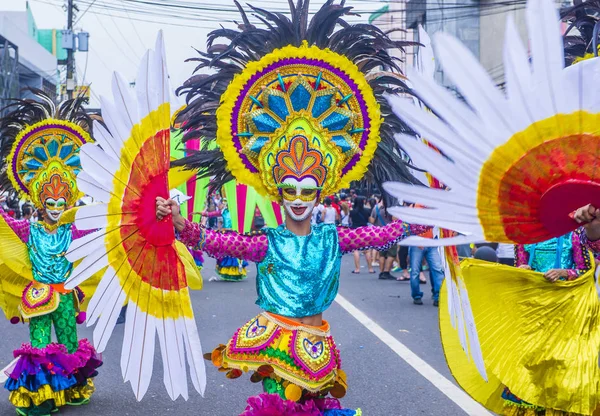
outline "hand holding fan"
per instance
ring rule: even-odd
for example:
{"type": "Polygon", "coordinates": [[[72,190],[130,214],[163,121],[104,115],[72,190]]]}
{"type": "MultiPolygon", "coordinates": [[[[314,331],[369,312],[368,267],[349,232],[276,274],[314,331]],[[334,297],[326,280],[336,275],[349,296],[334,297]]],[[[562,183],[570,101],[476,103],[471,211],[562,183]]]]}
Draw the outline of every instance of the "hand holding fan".
{"type": "Polygon", "coordinates": [[[108,267],[88,307],[88,326],[96,322],[94,341],[99,352],[105,348],[124,302],[128,301],[121,365],[123,377],[132,384],[137,399],[141,400],[148,388],[153,369],[155,338],[158,333],[164,369],[164,383],[173,401],[179,396],[188,397],[187,385],[186,358],[189,364],[194,388],[202,393],[206,384],[201,347],[189,296],[188,280],[198,274],[187,248],[175,239],[171,217],[158,221],[155,214],[156,197],[169,198],[168,174],[170,162],[170,93],[162,37],[159,33],[155,51],[149,50],[143,59],[136,83],[137,100],[131,97],[129,85],[116,73],[112,79],[113,103],[101,98],[103,117],[108,129],[96,122],[94,128],[99,146],[92,144],[81,148],[82,171],[78,176],[78,184],[82,190],[103,203],[83,207],[78,211],[75,223],[79,229],[101,229],[72,244],[66,256],[71,261],[82,259],[65,285],[73,288],[104,267],[108,267]]]}

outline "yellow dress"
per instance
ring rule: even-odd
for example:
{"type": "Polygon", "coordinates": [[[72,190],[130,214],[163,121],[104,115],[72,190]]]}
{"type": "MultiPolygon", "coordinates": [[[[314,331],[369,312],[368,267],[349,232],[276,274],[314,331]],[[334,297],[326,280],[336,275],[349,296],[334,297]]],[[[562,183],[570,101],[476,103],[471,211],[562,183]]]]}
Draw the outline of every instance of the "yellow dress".
{"type": "Polygon", "coordinates": [[[444,350],[451,372],[463,389],[482,405],[497,413],[503,413],[501,394],[504,386],[510,386],[511,392],[526,401],[548,409],[545,415],[570,414],[592,415],[600,402],[598,354],[600,349],[600,305],[594,279],[594,267],[576,280],[550,283],[543,278],[543,274],[502,265],[467,259],[461,263],[462,277],[467,288],[488,378],[486,383],[461,347],[457,332],[450,323],[446,291],[442,289],[440,299],[440,328],[444,350]]]}

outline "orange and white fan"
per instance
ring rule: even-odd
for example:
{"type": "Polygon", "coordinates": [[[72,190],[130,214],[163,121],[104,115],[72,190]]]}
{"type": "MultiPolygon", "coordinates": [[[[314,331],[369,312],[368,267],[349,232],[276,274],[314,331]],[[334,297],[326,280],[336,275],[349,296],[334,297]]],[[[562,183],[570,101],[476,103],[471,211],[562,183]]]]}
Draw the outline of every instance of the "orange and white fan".
{"type": "Polygon", "coordinates": [[[188,397],[186,360],[189,365],[193,387],[202,394],[207,383],[199,336],[190,301],[189,282],[199,280],[198,271],[186,247],[176,240],[171,217],[158,221],[155,214],[156,197],[169,198],[168,176],[170,161],[170,93],[162,34],[160,32],[154,49],[144,55],[137,79],[134,98],[128,85],[119,74],[114,74],[112,82],[113,100],[101,99],[102,113],[106,128],[98,122],[94,126],[97,142],[81,148],[82,171],[78,176],[78,187],[102,204],[84,206],[77,212],[75,224],[81,229],[100,229],[74,242],[68,250],[67,257],[70,261],[82,260],[65,285],[75,287],[108,265],[88,308],[88,325],[96,324],[94,331],[94,343],[99,351],[104,350],[115,326],[120,310],[126,301],[128,306],[121,360],[121,369],[125,381],[130,381],[137,399],[141,400],[148,388],[153,370],[155,339],[158,334],[164,370],[164,383],[171,398],[188,397]]]}
{"type": "Polygon", "coordinates": [[[599,115],[600,59],[589,59],[565,69],[558,13],[552,0],[530,0],[526,7],[531,61],[512,20],[508,20],[504,53],[504,66],[506,77],[506,93],[500,90],[474,56],[456,39],[442,32],[435,36],[434,45],[440,65],[467,102],[461,101],[448,90],[414,70],[408,76],[417,94],[434,113],[425,111],[397,97],[387,97],[396,114],[441,151],[443,156],[412,136],[400,135],[396,138],[417,166],[427,170],[451,189],[447,191],[396,183],[385,188],[400,199],[425,205],[428,209],[401,207],[390,209],[393,214],[405,221],[436,226],[457,231],[467,235],[443,243],[456,244],[460,241],[488,241],[512,243],[534,243],[565,234],[578,226],[570,216],[575,209],[588,203],[600,204],[600,171],[597,167],[600,154],[599,115]]]}

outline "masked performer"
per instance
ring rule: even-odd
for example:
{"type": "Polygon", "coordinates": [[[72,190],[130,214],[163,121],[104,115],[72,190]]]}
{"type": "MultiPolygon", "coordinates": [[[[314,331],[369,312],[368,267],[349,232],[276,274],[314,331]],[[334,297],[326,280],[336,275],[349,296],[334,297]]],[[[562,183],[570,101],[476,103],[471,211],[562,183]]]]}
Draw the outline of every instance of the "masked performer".
{"type": "MultiPolygon", "coordinates": [[[[30,343],[24,344],[14,352],[16,360],[5,370],[8,376],[5,387],[10,393],[10,401],[16,406],[18,414],[30,416],[49,415],[61,406],[87,404],[94,390],[92,379],[101,363],[93,347],[86,339],[78,340],[76,324],[85,320],[84,313],[78,313],[84,294],[79,288],[68,290],[62,285],[70,275],[73,265],[63,256],[72,240],[86,235],[73,226],[74,210],[68,211],[82,195],[76,184],[76,176],[80,169],[79,148],[90,141],[91,121],[82,107],[83,99],[68,100],[56,107],[51,99],[39,91],[35,91],[35,99],[20,101],[9,107],[10,112],[0,121],[0,137],[5,165],[3,171],[3,189],[15,192],[22,198],[29,200],[43,213],[43,219],[36,222],[13,219],[0,209],[0,233],[2,240],[0,259],[13,273],[1,276],[5,313],[12,316],[16,303],[21,320],[29,322],[30,343]],[[21,283],[22,297],[17,300],[14,292],[7,289],[21,283]],[[52,326],[56,335],[57,343],[51,342],[52,326]]],[[[19,322],[19,318],[14,317],[12,322],[19,322]]]]}
{"type": "Polygon", "coordinates": [[[103,204],[80,208],[76,224],[86,225],[84,218],[94,218],[105,226],[92,237],[73,242],[66,256],[72,260],[83,259],[67,283],[68,288],[78,284],[105,265],[109,265],[91,302],[99,308],[89,314],[89,322],[97,322],[93,338],[100,351],[105,347],[115,325],[121,305],[128,300],[121,369],[140,400],[147,391],[153,367],[155,338],[159,340],[163,361],[165,385],[170,397],[187,396],[186,356],[193,385],[201,393],[206,384],[200,343],[188,289],[189,276],[198,270],[190,265],[188,246],[220,259],[227,256],[257,263],[258,304],[265,311],[240,328],[228,345],[219,346],[211,355],[212,361],[233,379],[250,370],[254,381],[263,380],[268,395],[252,399],[248,411],[313,415],[340,412],[338,401],[327,396],[342,397],[346,390],[346,378],[341,369],[340,357],[323,314],[337,295],[342,254],[359,249],[384,248],[419,230],[398,221],[382,227],[338,228],[332,223],[311,227],[310,216],[317,201],[364,177],[380,185],[383,180],[416,181],[407,169],[392,134],[405,128],[383,99],[384,92],[406,91],[403,80],[388,50],[400,45],[372,25],[351,26],[339,19],[351,9],[328,1],[309,22],[307,1],[291,7],[291,19],[259,9],[253,10],[267,22],[267,30],[251,26],[244,12],[242,31],[223,29],[210,34],[209,45],[222,36],[231,40],[228,48],[212,47],[198,58],[201,66],[217,67],[217,73],[192,77],[186,84],[188,106],[179,115],[186,139],[203,136],[207,145],[177,163],[210,177],[217,188],[232,180],[251,186],[258,192],[285,205],[286,225],[249,235],[207,229],[183,219],[175,202],[168,199],[170,96],[162,39],[144,57],[136,85],[137,102],[120,76],[113,77],[113,103],[103,102],[102,115],[110,131],[95,125],[95,137],[102,146],[84,145],[82,152],[91,156],[82,166],[95,185],[88,193],[103,204]]]}
{"type": "Polygon", "coordinates": [[[209,35],[209,44],[221,36],[231,41],[225,52],[211,49],[197,61],[220,69],[215,75],[191,78],[183,88],[190,104],[181,114],[187,139],[199,135],[216,139],[219,150],[201,151],[175,163],[215,176],[212,183],[219,186],[232,178],[283,204],[286,214],[285,225],[249,235],[211,230],[183,219],[173,201],[157,200],[158,218],[171,214],[181,242],[218,258],[229,256],[257,263],[257,304],[265,311],[239,328],[227,345],[221,345],[210,354],[213,364],[233,379],[250,370],[253,382],[262,380],[265,392],[277,394],[250,399],[248,413],[271,406],[286,406],[312,414],[340,409],[337,401],[326,397],[342,398],[348,384],[341,368],[340,355],[323,315],[333,301],[338,291],[342,254],[362,249],[384,249],[421,229],[397,221],[383,227],[339,228],[332,224],[311,225],[311,212],[322,196],[331,195],[366,175],[377,183],[393,177],[403,181],[416,181],[408,172],[392,137],[393,129],[402,130],[402,123],[388,111],[382,93],[404,87],[399,75],[389,72],[375,72],[383,67],[391,72],[398,69],[388,50],[398,46],[375,26],[365,25],[354,27],[343,24],[339,31],[334,30],[341,17],[349,13],[350,8],[328,2],[308,22],[308,3],[299,3],[292,11],[292,20],[253,7],[260,17],[270,21],[268,29],[256,29],[241,10],[244,25],[241,31],[218,30],[209,35]]]}

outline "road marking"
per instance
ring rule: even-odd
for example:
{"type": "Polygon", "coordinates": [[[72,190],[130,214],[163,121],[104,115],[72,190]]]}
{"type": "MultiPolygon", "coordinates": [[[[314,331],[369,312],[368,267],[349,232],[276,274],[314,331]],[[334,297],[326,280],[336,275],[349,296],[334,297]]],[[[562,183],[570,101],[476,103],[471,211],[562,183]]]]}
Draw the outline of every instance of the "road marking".
{"type": "Polygon", "coordinates": [[[478,403],[462,390],[442,375],[403,344],[346,299],[342,295],[338,294],[335,301],[378,338],[396,353],[402,359],[430,382],[439,390],[469,415],[476,416],[491,415],[491,413],[478,403]]]}

